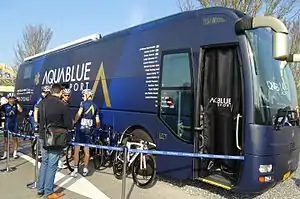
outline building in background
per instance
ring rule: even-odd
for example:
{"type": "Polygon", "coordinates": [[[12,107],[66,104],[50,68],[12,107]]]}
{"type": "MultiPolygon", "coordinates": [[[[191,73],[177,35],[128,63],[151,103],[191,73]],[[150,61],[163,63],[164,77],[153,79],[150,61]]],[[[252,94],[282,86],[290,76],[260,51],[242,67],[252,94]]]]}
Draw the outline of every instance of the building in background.
{"type": "Polygon", "coordinates": [[[5,64],[1,64],[0,62],[0,86],[14,86],[15,82],[16,75],[16,71],[7,65],[5,64]]]}

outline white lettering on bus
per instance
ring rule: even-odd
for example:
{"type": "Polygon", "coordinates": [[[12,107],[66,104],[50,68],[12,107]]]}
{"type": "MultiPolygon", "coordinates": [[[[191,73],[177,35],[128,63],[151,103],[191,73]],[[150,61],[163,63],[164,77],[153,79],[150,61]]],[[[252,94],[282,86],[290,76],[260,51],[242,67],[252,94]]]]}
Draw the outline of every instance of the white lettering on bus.
{"type": "Polygon", "coordinates": [[[50,84],[62,82],[72,82],[89,81],[90,79],[89,75],[87,74],[90,72],[90,68],[91,62],[87,62],[87,63],[78,64],[76,65],[59,68],[50,70],[45,72],[42,82],[43,85],[48,84],[50,84]]]}
{"type": "Polygon", "coordinates": [[[209,102],[215,104],[217,104],[218,107],[231,107],[231,98],[224,98],[216,97],[212,97],[209,102]]]}
{"type": "Polygon", "coordinates": [[[286,84],[284,83],[279,83],[271,81],[266,81],[267,86],[269,90],[273,91],[278,92],[282,95],[287,95],[288,88],[286,84]]]}
{"type": "Polygon", "coordinates": [[[59,68],[51,69],[45,72],[42,81],[42,85],[47,85],[57,83],[66,82],[70,82],[70,88],[74,90],[75,91],[82,90],[88,88],[89,88],[89,84],[90,76],[89,77],[91,62],[84,62],[86,63],[77,64],[70,66],[63,67],[59,68]]]}

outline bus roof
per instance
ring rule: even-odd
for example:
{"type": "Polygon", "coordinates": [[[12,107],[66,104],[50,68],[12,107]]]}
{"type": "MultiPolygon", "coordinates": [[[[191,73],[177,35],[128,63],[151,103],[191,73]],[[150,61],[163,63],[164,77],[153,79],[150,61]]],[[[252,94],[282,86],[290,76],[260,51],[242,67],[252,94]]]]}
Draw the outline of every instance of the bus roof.
{"type": "Polygon", "coordinates": [[[75,40],[71,42],[66,43],[55,48],[48,50],[45,51],[32,56],[27,57],[23,60],[26,61],[28,61],[41,56],[49,54],[53,52],[55,52],[69,48],[70,48],[81,45],[91,42],[97,41],[97,40],[101,39],[101,35],[99,34],[92,34],[92,35],[75,40]]]}
{"type": "Polygon", "coordinates": [[[37,54],[29,57],[24,58],[24,62],[33,60],[34,59],[42,56],[68,49],[93,42],[96,42],[100,40],[113,38],[115,37],[134,32],[138,32],[146,30],[157,27],[161,25],[178,20],[181,20],[190,18],[194,16],[200,12],[209,14],[211,12],[216,12],[228,14],[234,14],[238,16],[238,17],[242,17],[246,15],[245,14],[238,10],[233,9],[224,7],[209,7],[211,8],[206,8],[195,10],[182,12],[164,17],[159,19],[148,22],[141,24],[122,30],[112,33],[109,34],[102,37],[101,34],[95,34],[75,40],[71,42],[66,43],[57,47],[37,54]]]}

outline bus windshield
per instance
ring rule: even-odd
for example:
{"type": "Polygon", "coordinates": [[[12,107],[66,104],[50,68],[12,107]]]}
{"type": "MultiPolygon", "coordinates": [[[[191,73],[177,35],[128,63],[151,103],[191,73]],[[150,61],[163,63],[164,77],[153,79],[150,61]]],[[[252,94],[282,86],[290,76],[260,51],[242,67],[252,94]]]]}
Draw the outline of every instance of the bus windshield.
{"type": "Polygon", "coordinates": [[[282,67],[285,63],[280,61],[275,60],[272,55],[272,31],[262,28],[245,32],[251,47],[253,55],[252,64],[253,62],[253,86],[254,92],[253,97],[255,110],[254,111],[254,122],[257,124],[267,125],[271,125],[274,117],[277,112],[278,108],[284,108],[289,106],[293,110],[297,105],[297,99],[296,88],[292,72],[289,65],[282,67]]]}

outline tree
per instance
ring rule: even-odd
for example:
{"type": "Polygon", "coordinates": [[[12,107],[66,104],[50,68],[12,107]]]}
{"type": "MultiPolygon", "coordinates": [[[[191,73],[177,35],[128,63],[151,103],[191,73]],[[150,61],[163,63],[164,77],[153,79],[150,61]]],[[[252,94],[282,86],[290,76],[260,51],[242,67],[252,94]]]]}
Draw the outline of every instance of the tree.
{"type": "Polygon", "coordinates": [[[46,50],[53,36],[53,31],[49,28],[40,24],[41,25],[26,25],[22,33],[22,40],[17,42],[17,43],[14,49],[15,57],[15,64],[14,62],[16,69],[24,60],[24,58],[37,54],[46,50]]]}
{"type": "Polygon", "coordinates": [[[196,5],[197,1],[198,0],[187,0],[183,1],[181,0],[177,0],[178,5],[180,10],[183,11],[194,10],[200,7],[196,5]]]}
{"type": "Polygon", "coordinates": [[[271,15],[283,20],[288,20],[288,21],[292,19],[299,14],[299,9],[296,5],[297,0],[193,0],[178,0],[178,5],[181,11],[194,10],[195,8],[221,6],[233,8],[241,11],[251,16],[254,16],[261,12],[265,15],[271,15]]]}
{"type": "MultiPolygon", "coordinates": [[[[290,36],[291,43],[290,50],[291,54],[293,54],[300,53],[300,16],[299,16],[292,21],[293,22],[288,23],[288,25],[290,36]]],[[[291,65],[291,69],[293,73],[293,75],[295,79],[297,92],[298,94],[298,101],[300,104],[300,72],[299,63],[295,63],[291,65]]]]}

